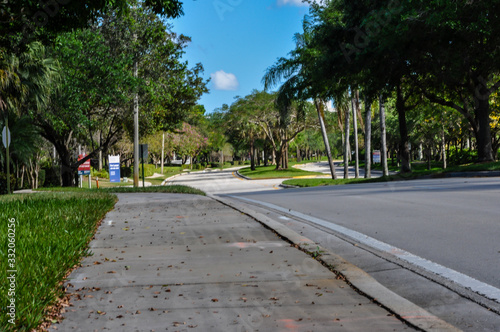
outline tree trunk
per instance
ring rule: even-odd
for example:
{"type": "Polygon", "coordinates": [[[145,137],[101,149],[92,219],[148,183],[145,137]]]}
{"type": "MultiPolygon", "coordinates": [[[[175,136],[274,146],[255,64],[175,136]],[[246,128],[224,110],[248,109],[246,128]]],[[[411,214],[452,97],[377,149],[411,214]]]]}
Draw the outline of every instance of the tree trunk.
{"type": "Polygon", "coordinates": [[[25,169],[25,165],[23,165],[21,172],[21,182],[20,189],[23,189],[24,187],[24,179],[25,169]]]}
{"type": "Polygon", "coordinates": [[[398,113],[398,117],[400,137],[399,156],[401,160],[401,173],[407,173],[411,172],[410,154],[409,147],[409,143],[407,126],[406,121],[406,108],[402,88],[400,83],[397,87],[396,108],[398,113]]]}
{"type": "Polygon", "coordinates": [[[274,157],[276,161],[276,170],[281,170],[282,164],[281,166],[282,160],[282,155],[283,151],[281,147],[277,152],[276,150],[276,154],[275,158],[273,155],[273,159],[274,157]]]}
{"type": "Polygon", "coordinates": [[[476,108],[475,109],[475,114],[476,122],[478,127],[476,133],[476,139],[478,154],[478,162],[490,162],[494,161],[492,146],[491,132],[490,123],[490,113],[489,98],[481,98],[475,97],[476,108]]]}
{"type": "Polygon", "coordinates": [[[380,121],[381,135],[381,159],[383,171],[383,176],[388,176],[389,174],[388,170],[387,157],[386,131],[385,114],[385,110],[384,101],[382,95],[380,95],[379,100],[380,121]]]}
{"type": "Polygon", "coordinates": [[[350,156],[350,145],[349,140],[350,140],[349,136],[350,132],[350,115],[349,108],[347,108],[345,114],[345,135],[344,156],[344,179],[348,179],[349,177],[348,171],[350,156]]]}
{"type": "Polygon", "coordinates": [[[367,103],[367,99],[365,96],[365,178],[371,178],[371,119],[372,121],[371,112],[371,103],[367,103]]]}
{"type": "Polygon", "coordinates": [[[431,149],[430,146],[427,150],[427,158],[428,166],[428,170],[431,170],[432,166],[431,168],[431,149]]]}
{"type": "Polygon", "coordinates": [[[351,100],[353,116],[353,128],[354,134],[353,132],[354,137],[355,151],[355,179],[359,178],[359,146],[358,141],[357,120],[357,111],[355,107],[355,101],[354,101],[356,93],[354,93],[351,100]]]}
{"type": "Polygon", "coordinates": [[[329,166],[332,178],[333,179],[337,179],[332,157],[328,138],[324,121],[324,117],[323,108],[321,104],[322,102],[318,100],[315,100],[315,105],[317,110],[322,134],[326,152],[327,154],[329,166]]]}

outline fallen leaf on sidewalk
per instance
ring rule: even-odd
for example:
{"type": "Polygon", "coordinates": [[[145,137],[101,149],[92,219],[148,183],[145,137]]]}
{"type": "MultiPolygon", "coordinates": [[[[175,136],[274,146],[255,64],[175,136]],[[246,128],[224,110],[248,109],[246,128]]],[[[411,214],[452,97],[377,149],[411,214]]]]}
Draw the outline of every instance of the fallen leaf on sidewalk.
{"type": "Polygon", "coordinates": [[[215,298],[210,301],[214,302],[218,302],[219,300],[215,298]]]}

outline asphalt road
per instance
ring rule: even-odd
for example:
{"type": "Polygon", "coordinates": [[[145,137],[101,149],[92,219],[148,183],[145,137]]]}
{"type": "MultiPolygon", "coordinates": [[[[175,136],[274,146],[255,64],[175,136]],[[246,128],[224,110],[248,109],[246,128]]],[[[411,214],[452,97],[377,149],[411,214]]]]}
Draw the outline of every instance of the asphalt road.
{"type": "Polygon", "coordinates": [[[500,179],[452,179],[383,183],[290,190],[278,193],[270,192],[243,194],[247,198],[263,201],[294,210],[343,226],[460,272],[496,287],[500,289],[500,179]]]}
{"type": "MultiPolygon", "coordinates": [[[[214,194],[228,195],[254,205],[293,227],[310,232],[304,234],[316,241],[330,242],[325,246],[339,248],[332,238],[322,235],[329,232],[346,240],[350,246],[362,247],[382,258],[439,282],[447,288],[459,288],[466,293],[472,289],[472,299],[495,311],[499,311],[500,289],[500,178],[458,178],[350,185],[346,186],[277,190],[280,180],[246,181],[236,178],[231,171],[210,174],[193,174],[177,178],[175,182],[194,186],[214,194]],[[323,230],[315,233],[311,228],[323,230]],[[323,224],[311,227],[314,222],[323,224]],[[295,224],[288,220],[299,220],[295,224]],[[400,258],[407,261],[400,263],[400,258]]],[[[467,320],[466,313],[456,308],[438,309],[448,315],[461,315],[465,323],[461,326],[464,330],[500,330],[500,319],[480,311],[471,310],[467,303],[460,302],[472,319],[488,321],[488,326],[479,328],[467,320]]],[[[411,280],[405,273],[399,272],[384,277],[387,286],[404,293],[405,279],[411,280]]],[[[351,254],[348,249],[342,249],[352,262],[363,268],[369,269],[375,263],[361,253],[351,254]]],[[[417,293],[415,302],[421,301],[423,308],[432,308],[440,299],[432,298],[433,294],[426,294],[424,299],[419,299],[417,293]]],[[[437,290],[435,296],[443,298],[452,295],[443,295],[437,290]]],[[[456,325],[460,322],[451,317],[451,321],[456,325]]],[[[423,282],[420,287],[430,288],[423,282]]],[[[412,285],[416,290],[420,286],[412,285]]]]}

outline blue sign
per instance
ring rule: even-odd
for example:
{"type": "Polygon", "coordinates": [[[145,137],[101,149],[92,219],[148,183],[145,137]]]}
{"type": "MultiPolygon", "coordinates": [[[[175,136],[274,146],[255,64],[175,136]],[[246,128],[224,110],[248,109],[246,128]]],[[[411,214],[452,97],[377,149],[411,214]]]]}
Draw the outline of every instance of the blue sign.
{"type": "Polygon", "coordinates": [[[108,156],[109,158],[109,170],[110,182],[120,182],[120,157],[119,155],[117,156],[108,156]]]}
{"type": "Polygon", "coordinates": [[[84,170],[80,171],[79,169],[78,174],[79,175],[88,175],[92,172],[90,171],[85,171],[87,170],[83,171],[84,170]]]}

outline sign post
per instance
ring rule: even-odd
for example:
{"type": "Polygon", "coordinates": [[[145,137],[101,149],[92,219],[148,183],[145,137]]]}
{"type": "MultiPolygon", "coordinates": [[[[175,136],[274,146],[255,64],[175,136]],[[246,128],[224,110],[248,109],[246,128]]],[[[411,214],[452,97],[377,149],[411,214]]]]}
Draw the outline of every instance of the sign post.
{"type": "Polygon", "coordinates": [[[109,170],[110,182],[117,183],[121,182],[120,181],[120,156],[118,155],[116,156],[108,155],[109,165],[109,170]]]}
{"type": "MultiPolygon", "coordinates": [[[[91,187],[91,166],[90,159],[89,159],[86,161],[78,167],[78,175],[88,175],[89,177],[89,190],[91,187]]],[[[78,160],[80,160],[86,157],[86,155],[85,154],[81,154],[78,156],[78,160]]]]}
{"type": "Polygon", "coordinates": [[[140,144],[140,154],[142,162],[142,173],[143,183],[143,187],[145,187],[145,178],[144,163],[144,159],[147,159],[148,157],[148,144],[140,144]]]}
{"type": "Polygon", "coordinates": [[[10,153],[9,148],[11,141],[11,137],[10,132],[8,128],[8,118],[6,118],[6,126],[3,128],[2,133],[2,141],[6,149],[6,158],[7,166],[6,164],[7,178],[7,194],[10,194],[10,153]]]}

